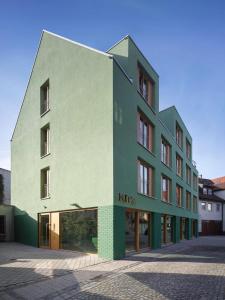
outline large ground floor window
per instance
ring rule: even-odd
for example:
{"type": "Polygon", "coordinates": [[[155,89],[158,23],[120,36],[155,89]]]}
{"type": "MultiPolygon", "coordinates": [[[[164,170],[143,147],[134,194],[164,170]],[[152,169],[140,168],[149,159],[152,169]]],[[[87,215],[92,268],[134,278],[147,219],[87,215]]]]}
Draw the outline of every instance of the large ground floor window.
{"type": "Polygon", "coordinates": [[[167,244],[173,242],[173,228],[172,217],[168,215],[162,215],[161,218],[161,244],[167,244]]]}
{"type": "Polygon", "coordinates": [[[126,250],[128,251],[133,250],[138,251],[141,249],[148,248],[150,247],[151,233],[151,222],[150,213],[148,212],[136,210],[126,210],[126,218],[125,223],[126,221],[125,232],[125,242],[126,250]]]}
{"type": "Polygon", "coordinates": [[[86,209],[84,210],[76,210],[56,212],[41,214],[39,214],[39,246],[44,248],[73,250],[83,252],[88,252],[93,253],[97,252],[97,209],[86,209]]]}
{"type": "Polygon", "coordinates": [[[186,224],[187,220],[186,222],[186,218],[182,217],[180,219],[180,240],[184,240],[186,237],[186,229],[187,225],[186,224]]]}
{"type": "Polygon", "coordinates": [[[74,250],[84,252],[97,252],[97,210],[77,210],[79,211],[67,212],[63,212],[59,214],[60,239],[60,248],[65,249],[74,250]]]}

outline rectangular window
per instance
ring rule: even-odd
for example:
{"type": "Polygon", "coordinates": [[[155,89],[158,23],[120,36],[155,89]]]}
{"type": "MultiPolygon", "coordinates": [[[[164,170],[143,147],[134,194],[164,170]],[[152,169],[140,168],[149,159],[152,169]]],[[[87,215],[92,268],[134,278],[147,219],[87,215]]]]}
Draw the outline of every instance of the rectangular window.
{"type": "Polygon", "coordinates": [[[190,161],[191,159],[191,146],[190,142],[186,139],[186,156],[190,161]]]}
{"type": "Polygon", "coordinates": [[[187,210],[191,209],[191,193],[187,191],[186,192],[186,209],[189,209],[187,210]]]}
{"type": "Polygon", "coordinates": [[[193,211],[196,212],[197,212],[197,197],[195,196],[193,196],[193,211]]]}
{"type": "Polygon", "coordinates": [[[212,195],[212,189],[208,189],[208,195],[212,195]]]}
{"type": "Polygon", "coordinates": [[[171,181],[167,176],[163,175],[162,174],[161,181],[161,194],[162,200],[166,202],[170,202],[171,185],[171,181]]]}
{"type": "Polygon", "coordinates": [[[197,190],[197,184],[198,186],[197,179],[197,175],[193,173],[193,186],[194,190],[198,191],[197,190]]]}
{"type": "Polygon", "coordinates": [[[219,212],[220,210],[220,203],[217,203],[216,206],[216,211],[219,212]]]}
{"type": "Polygon", "coordinates": [[[186,166],[186,183],[190,185],[191,185],[191,169],[187,164],[186,166]]]}
{"type": "Polygon", "coordinates": [[[50,168],[48,167],[46,168],[41,170],[41,198],[46,198],[50,197],[49,187],[50,183],[50,168]]]}
{"type": "Polygon", "coordinates": [[[176,124],[176,140],[177,144],[181,147],[179,148],[183,148],[183,132],[179,125],[178,124],[177,122],[176,124]]]}
{"type": "Polygon", "coordinates": [[[211,212],[212,210],[212,203],[207,203],[207,210],[211,212]]]}
{"type": "Polygon", "coordinates": [[[203,194],[206,195],[207,195],[207,188],[203,188],[203,194]]]}
{"type": "Polygon", "coordinates": [[[177,154],[176,155],[176,172],[178,176],[182,177],[183,173],[183,161],[181,157],[177,154]]]}
{"type": "Polygon", "coordinates": [[[183,190],[181,186],[177,185],[176,186],[176,195],[177,205],[178,207],[182,207],[182,198],[183,190]]]}
{"type": "Polygon", "coordinates": [[[150,121],[141,113],[139,111],[138,116],[138,129],[137,127],[138,133],[138,142],[150,151],[153,152],[154,129],[154,127],[150,121]]]}
{"type": "Polygon", "coordinates": [[[143,162],[139,161],[138,162],[138,192],[145,195],[152,196],[153,196],[153,168],[151,167],[147,164],[143,162]]]}
{"type": "Polygon", "coordinates": [[[42,156],[46,155],[50,153],[50,128],[49,124],[45,126],[41,129],[41,156],[42,156]]]}
{"type": "Polygon", "coordinates": [[[49,80],[48,80],[41,86],[40,91],[40,111],[41,115],[48,111],[49,109],[49,80]]]}
{"type": "Polygon", "coordinates": [[[201,202],[201,208],[202,210],[206,210],[206,202],[201,202]]]}
{"type": "Polygon", "coordinates": [[[171,166],[171,148],[170,144],[166,141],[166,139],[162,137],[161,140],[161,161],[168,166],[171,166]]]}
{"type": "Polygon", "coordinates": [[[97,209],[87,209],[85,210],[77,210],[69,212],[60,212],[59,217],[60,239],[60,248],[62,249],[79,251],[80,252],[84,252],[97,253],[97,241],[98,237],[97,222],[97,209]]]}
{"type": "Polygon", "coordinates": [[[140,93],[148,104],[152,107],[154,107],[154,84],[153,80],[149,77],[143,68],[139,65],[138,67],[139,75],[139,91],[140,93]]]}

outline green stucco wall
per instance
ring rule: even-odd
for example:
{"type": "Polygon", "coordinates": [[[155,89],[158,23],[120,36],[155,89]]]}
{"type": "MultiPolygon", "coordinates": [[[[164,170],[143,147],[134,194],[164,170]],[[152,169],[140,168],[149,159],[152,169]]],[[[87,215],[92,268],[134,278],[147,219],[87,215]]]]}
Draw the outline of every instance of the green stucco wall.
{"type": "MultiPolygon", "coordinates": [[[[54,36],[44,32],[23,104],[12,140],[12,204],[16,206],[16,223],[25,228],[31,226],[37,233],[37,212],[44,212],[89,207],[112,205],[113,201],[113,126],[112,122],[113,108],[113,90],[112,86],[113,80],[112,75],[113,61],[109,57],[54,36]],[[40,87],[48,78],[50,83],[50,111],[40,118],[40,87]],[[50,166],[50,199],[40,200],[40,169],[50,166]],[[50,123],[50,155],[40,159],[40,130],[46,123],[50,123]]],[[[16,240],[33,245],[37,245],[37,234],[28,228],[25,235],[16,232],[16,240]]]]}

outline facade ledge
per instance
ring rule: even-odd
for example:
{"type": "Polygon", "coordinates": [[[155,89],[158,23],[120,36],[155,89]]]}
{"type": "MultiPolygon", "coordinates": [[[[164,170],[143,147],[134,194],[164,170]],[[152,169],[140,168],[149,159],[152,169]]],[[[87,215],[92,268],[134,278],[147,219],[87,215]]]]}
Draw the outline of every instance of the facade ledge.
{"type": "Polygon", "coordinates": [[[162,161],[160,162],[171,171],[172,171],[172,170],[171,166],[170,166],[166,164],[162,161]]]}
{"type": "Polygon", "coordinates": [[[48,110],[47,110],[43,113],[39,116],[42,117],[47,114],[50,110],[49,108],[48,110]]]}
{"type": "Polygon", "coordinates": [[[50,152],[40,157],[42,159],[50,155],[51,153],[50,152]]]}
{"type": "Polygon", "coordinates": [[[155,109],[151,106],[149,104],[142,95],[138,89],[136,89],[138,94],[139,94],[142,99],[143,101],[144,99],[145,104],[150,108],[154,115],[156,115],[155,109]]]}
{"type": "Polygon", "coordinates": [[[162,201],[164,203],[172,206],[173,204],[170,202],[165,201],[161,199],[161,203],[162,201]]]}
{"type": "Polygon", "coordinates": [[[156,154],[152,152],[147,148],[141,144],[141,143],[137,141],[138,146],[139,145],[149,153],[153,156],[156,157],[156,154]]]}
{"type": "Polygon", "coordinates": [[[51,198],[51,196],[46,197],[40,199],[42,200],[46,200],[51,198]]]}
{"type": "Polygon", "coordinates": [[[139,191],[137,194],[148,198],[153,200],[157,200],[157,198],[153,196],[148,195],[140,193],[139,191]]]}

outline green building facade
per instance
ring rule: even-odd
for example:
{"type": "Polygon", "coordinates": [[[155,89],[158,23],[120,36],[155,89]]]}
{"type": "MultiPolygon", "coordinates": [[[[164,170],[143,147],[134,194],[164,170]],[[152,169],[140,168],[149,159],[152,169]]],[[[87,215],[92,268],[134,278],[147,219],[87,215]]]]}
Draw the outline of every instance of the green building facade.
{"type": "Polygon", "coordinates": [[[174,106],[159,112],[159,79],[158,75],[128,35],[105,53],[80,44],[43,30],[38,50],[12,139],[12,203],[15,207],[15,235],[16,241],[35,246],[57,249],[61,248],[89,252],[97,252],[102,257],[117,259],[124,257],[127,252],[158,248],[170,243],[197,236],[197,199],[198,195],[197,182],[197,171],[192,161],[192,138],[174,106]]]}

